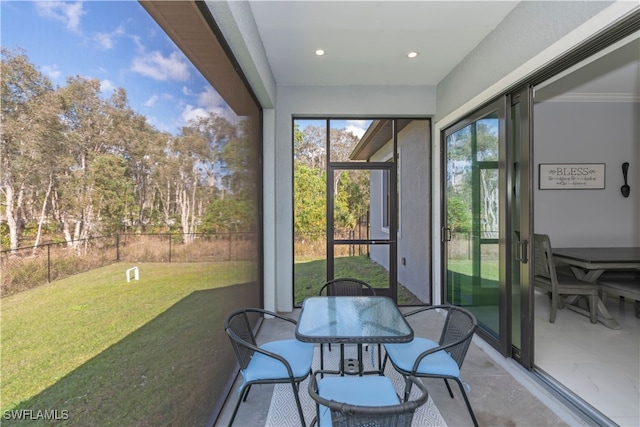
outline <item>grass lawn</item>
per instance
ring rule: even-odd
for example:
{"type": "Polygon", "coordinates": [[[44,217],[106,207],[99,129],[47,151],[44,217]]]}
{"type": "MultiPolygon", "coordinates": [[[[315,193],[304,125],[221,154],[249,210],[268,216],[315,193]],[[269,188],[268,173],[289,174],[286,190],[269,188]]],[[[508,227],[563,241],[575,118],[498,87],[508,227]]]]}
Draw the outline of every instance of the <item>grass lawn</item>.
{"type": "Polygon", "coordinates": [[[449,301],[455,304],[480,306],[483,305],[497,305],[499,294],[499,265],[498,260],[487,261],[483,261],[480,267],[481,269],[480,280],[473,280],[472,261],[468,260],[454,260],[448,260],[449,280],[448,297],[449,301]]]}
{"type": "MultiPolygon", "coordinates": [[[[216,360],[235,361],[222,327],[224,318],[246,292],[245,302],[257,294],[255,284],[228,286],[233,283],[249,282],[255,278],[238,276],[246,269],[239,263],[221,263],[165,264],[161,263],[138,264],[141,279],[127,284],[124,271],[133,265],[121,263],[83,273],[1,299],[1,410],[68,411],[69,418],[63,425],[203,425],[211,410],[212,396],[228,379],[228,365],[222,373],[215,371],[216,360]]],[[[3,424],[11,423],[3,418],[3,424]]]]}
{"type": "MultiPolygon", "coordinates": [[[[351,277],[360,279],[370,284],[375,288],[389,288],[389,272],[366,256],[337,257],[334,264],[335,277],[351,277]]],[[[301,305],[305,298],[318,295],[319,290],[326,280],[326,261],[323,259],[298,262],[294,265],[294,305],[301,305]]],[[[410,291],[399,285],[398,290],[398,305],[423,304],[410,291]]]]}

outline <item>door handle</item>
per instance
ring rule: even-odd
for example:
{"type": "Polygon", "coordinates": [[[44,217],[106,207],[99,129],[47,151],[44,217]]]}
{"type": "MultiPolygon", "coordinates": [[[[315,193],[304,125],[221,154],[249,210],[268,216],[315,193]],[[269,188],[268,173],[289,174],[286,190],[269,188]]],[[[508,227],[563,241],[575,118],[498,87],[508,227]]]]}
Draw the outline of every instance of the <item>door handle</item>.
{"type": "Polygon", "coordinates": [[[526,240],[521,240],[523,241],[518,241],[517,246],[516,260],[519,261],[524,264],[528,263],[528,241],[526,240]]]}
{"type": "Polygon", "coordinates": [[[450,228],[446,227],[442,227],[441,234],[441,238],[442,242],[446,242],[451,241],[452,237],[452,231],[450,228]]]}

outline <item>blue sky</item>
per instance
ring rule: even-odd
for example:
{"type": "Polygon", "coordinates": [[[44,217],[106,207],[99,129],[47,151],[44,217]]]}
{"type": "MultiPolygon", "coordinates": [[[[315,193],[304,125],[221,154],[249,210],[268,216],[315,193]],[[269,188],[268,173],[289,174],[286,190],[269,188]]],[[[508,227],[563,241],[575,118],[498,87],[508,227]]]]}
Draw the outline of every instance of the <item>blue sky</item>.
{"type": "MultiPolygon", "coordinates": [[[[355,119],[349,120],[345,120],[331,119],[330,126],[334,129],[342,129],[346,131],[349,131],[361,138],[373,120],[359,120],[355,119]]],[[[324,127],[326,123],[326,119],[296,119],[295,122],[303,129],[310,125],[318,127],[324,127]]]]}
{"type": "Polygon", "coordinates": [[[31,61],[41,72],[49,77],[55,86],[64,86],[68,76],[79,76],[100,79],[103,95],[109,96],[114,88],[121,87],[126,90],[130,105],[135,111],[146,116],[149,122],[158,129],[175,134],[187,120],[212,111],[229,116],[231,114],[223,101],[136,0],[115,1],[77,1],[71,2],[2,0],[0,4],[1,22],[1,43],[4,48],[23,48],[31,61]]]}

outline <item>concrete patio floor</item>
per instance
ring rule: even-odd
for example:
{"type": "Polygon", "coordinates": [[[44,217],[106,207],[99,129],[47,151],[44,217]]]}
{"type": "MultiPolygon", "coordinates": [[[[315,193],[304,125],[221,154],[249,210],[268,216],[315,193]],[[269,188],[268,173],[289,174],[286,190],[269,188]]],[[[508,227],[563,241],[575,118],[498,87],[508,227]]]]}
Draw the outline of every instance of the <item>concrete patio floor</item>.
{"type": "MultiPolygon", "coordinates": [[[[462,367],[462,380],[470,386],[469,399],[480,426],[582,426],[588,424],[560,402],[534,380],[528,373],[512,360],[503,357],[476,335],[462,367]]],[[[451,400],[443,380],[423,379],[433,400],[449,426],[473,426],[463,400],[456,385],[452,383],[455,398],[451,400]]],[[[267,419],[273,388],[270,384],[253,387],[246,402],[241,404],[233,425],[241,427],[255,427],[264,426],[267,419]]],[[[267,342],[272,340],[293,337],[294,330],[272,320],[264,320],[258,335],[259,342],[267,342]]],[[[416,336],[436,338],[440,327],[439,320],[431,318],[418,318],[419,314],[410,320],[416,336]]],[[[238,379],[215,426],[227,426],[232,410],[239,396],[235,391],[240,383],[238,379]]],[[[287,314],[297,320],[299,310],[287,314]]],[[[300,389],[301,394],[308,391],[300,389]]]]}

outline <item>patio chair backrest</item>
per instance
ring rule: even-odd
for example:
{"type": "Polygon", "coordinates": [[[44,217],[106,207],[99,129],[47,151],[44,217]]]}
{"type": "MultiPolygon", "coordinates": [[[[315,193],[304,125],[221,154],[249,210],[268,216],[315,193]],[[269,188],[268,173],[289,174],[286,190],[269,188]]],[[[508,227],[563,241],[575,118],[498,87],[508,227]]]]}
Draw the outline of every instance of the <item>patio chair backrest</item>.
{"type": "Polygon", "coordinates": [[[365,295],[365,290],[369,290],[367,294],[376,295],[376,293],[373,287],[367,283],[361,280],[353,278],[336,278],[325,283],[319,291],[319,295],[336,296],[360,296],[365,295]]]}
{"type": "Polygon", "coordinates": [[[249,363],[255,351],[251,347],[247,345],[256,346],[256,340],[252,329],[247,310],[237,310],[229,315],[225,322],[225,330],[229,337],[241,369],[245,369],[249,363]]]}
{"type": "Polygon", "coordinates": [[[467,310],[457,306],[446,306],[447,314],[445,322],[439,342],[441,346],[460,341],[456,344],[445,349],[457,363],[459,367],[461,367],[472,340],[473,335],[477,326],[477,319],[467,310]]]}
{"type": "MultiPolygon", "coordinates": [[[[326,371],[318,371],[310,377],[308,389],[310,397],[319,405],[328,408],[331,412],[331,427],[411,427],[415,410],[427,402],[429,396],[425,385],[414,376],[409,376],[406,380],[419,389],[419,394],[410,400],[386,406],[371,406],[355,405],[337,401],[320,396],[318,392],[318,377],[326,371]]],[[[390,383],[391,393],[399,400],[390,383]]],[[[359,377],[366,381],[367,377],[359,377]]],[[[318,411],[324,410],[317,406],[318,411]]],[[[340,381],[340,377],[334,380],[340,381]]]]}

